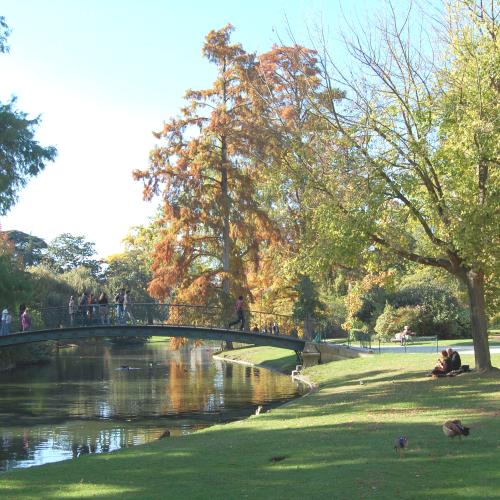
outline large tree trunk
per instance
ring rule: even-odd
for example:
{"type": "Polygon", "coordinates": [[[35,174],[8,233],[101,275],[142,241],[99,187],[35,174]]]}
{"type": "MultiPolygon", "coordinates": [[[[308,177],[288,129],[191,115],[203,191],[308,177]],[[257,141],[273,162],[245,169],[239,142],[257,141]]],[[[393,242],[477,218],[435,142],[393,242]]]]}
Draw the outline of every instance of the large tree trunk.
{"type": "Polygon", "coordinates": [[[487,328],[487,321],[484,294],[484,276],[482,272],[478,272],[470,269],[465,275],[465,280],[468,291],[470,307],[470,312],[475,358],[475,363],[477,371],[488,371],[492,369],[489,347],[487,328]]]}
{"type": "Polygon", "coordinates": [[[304,332],[304,336],[306,340],[313,340],[314,336],[314,332],[315,324],[314,318],[309,314],[307,314],[304,320],[303,324],[304,332]]]}

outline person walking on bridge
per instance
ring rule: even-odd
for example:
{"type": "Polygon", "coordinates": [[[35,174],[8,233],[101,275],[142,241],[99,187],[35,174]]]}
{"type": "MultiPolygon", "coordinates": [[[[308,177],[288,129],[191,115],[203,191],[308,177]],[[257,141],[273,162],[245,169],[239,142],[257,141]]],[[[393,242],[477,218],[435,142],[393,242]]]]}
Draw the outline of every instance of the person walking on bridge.
{"type": "Polygon", "coordinates": [[[28,313],[28,309],[27,306],[21,316],[21,321],[22,331],[28,331],[31,327],[31,318],[29,314],[28,313]]]}
{"type": "Polygon", "coordinates": [[[228,328],[239,323],[240,323],[240,330],[243,330],[244,328],[245,321],[244,317],[243,302],[243,296],[240,295],[237,300],[235,304],[235,310],[237,317],[235,321],[229,323],[228,328]]]}

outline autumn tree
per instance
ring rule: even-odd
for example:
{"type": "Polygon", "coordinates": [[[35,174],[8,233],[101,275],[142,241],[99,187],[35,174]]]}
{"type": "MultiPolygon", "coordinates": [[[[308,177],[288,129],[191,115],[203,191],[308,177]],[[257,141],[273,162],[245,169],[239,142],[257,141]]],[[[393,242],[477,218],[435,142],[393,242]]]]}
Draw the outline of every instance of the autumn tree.
{"type": "Polygon", "coordinates": [[[304,243],[304,253],[314,265],[337,263],[351,264],[361,254],[369,265],[380,259],[404,259],[422,265],[445,269],[468,288],[476,366],[480,370],[491,370],[486,321],[485,286],[498,280],[498,266],[495,256],[499,233],[498,220],[499,67],[498,6],[466,0],[451,3],[447,23],[442,23],[440,33],[445,36],[433,43],[434,53],[430,57],[431,47],[414,42],[416,30],[411,15],[399,17],[390,8],[388,18],[378,26],[376,34],[354,35],[347,42],[350,59],[347,68],[339,66],[324,42],[318,57],[324,88],[322,101],[318,104],[316,90],[310,101],[321,124],[318,128],[317,164],[308,170],[309,184],[317,201],[304,243]],[[339,87],[343,93],[343,99],[338,98],[339,87]]]}
{"type": "Polygon", "coordinates": [[[297,299],[296,283],[301,281],[303,271],[294,259],[300,251],[301,241],[306,231],[310,211],[314,204],[306,185],[309,181],[308,168],[317,163],[315,157],[317,148],[313,146],[317,135],[317,119],[311,111],[311,99],[314,92],[320,90],[320,81],[316,55],[314,51],[296,44],[289,46],[275,46],[270,50],[258,56],[256,69],[250,82],[251,88],[252,105],[261,140],[253,145],[252,154],[260,168],[259,191],[264,206],[280,231],[280,239],[262,248],[257,271],[251,274],[253,286],[273,310],[290,313],[293,301],[297,299]]]}
{"type": "Polygon", "coordinates": [[[161,142],[150,154],[150,161],[148,170],[134,172],[135,178],[144,182],[144,194],[146,199],[161,193],[163,200],[163,214],[157,224],[160,238],[154,253],[153,276],[149,291],[157,298],[164,299],[176,290],[178,300],[192,303],[209,302],[216,304],[227,303],[231,292],[237,295],[248,289],[245,271],[247,264],[256,258],[259,244],[273,235],[265,212],[260,209],[255,197],[254,169],[248,155],[248,147],[254,140],[251,111],[245,82],[254,65],[254,58],[243,50],[240,44],[230,44],[231,24],[219,30],[208,33],[203,48],[203,56],[216,67],[217,76],[212,87],[205,90],[188,90],[185,97],[186,103],[178,117],[170,119],[156,136],[161,142]]]}

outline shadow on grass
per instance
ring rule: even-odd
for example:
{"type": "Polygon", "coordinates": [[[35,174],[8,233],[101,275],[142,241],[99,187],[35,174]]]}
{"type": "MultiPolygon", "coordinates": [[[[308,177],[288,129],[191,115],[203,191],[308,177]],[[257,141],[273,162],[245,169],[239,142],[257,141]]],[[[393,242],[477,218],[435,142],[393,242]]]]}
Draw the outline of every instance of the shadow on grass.
{"type": "Polygon", "coordinates": [[[440,493],[445,477],[456,477],[460,469],[460,478],[447,486],[447,497],[485,498],[494,496],[500,486],[499,477],[498,437],[493,442],[491,436],[499,436],[500,424],[473,427],[472,435],[461,443],[444,437],[439,425],[422,422],[386,421],[367,425],[351,422],[321,425],[292,429],[283,428],[275,429],[225,427],[191,436],[114,454],[85,457],[73,463],[61,463],[3,475],[0,487],[9,498],[67,498],[71,497],[124,498],[285,498],[289,496],[313,498],[363,498],[369,496],[388,498],[429,498],[440,493]],[[408,436],[409,446],[404,458],[400,458],[393,449],[393,440],[402,434],[408,436]],[[271,459],[277,456],[285,458],[277,463],[271,459]]]}

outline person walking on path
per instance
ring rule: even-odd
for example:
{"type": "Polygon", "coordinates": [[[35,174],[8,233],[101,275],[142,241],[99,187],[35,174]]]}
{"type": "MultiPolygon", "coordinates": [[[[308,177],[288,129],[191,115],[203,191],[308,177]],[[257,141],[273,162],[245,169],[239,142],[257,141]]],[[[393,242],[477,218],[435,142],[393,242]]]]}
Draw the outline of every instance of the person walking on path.
{"type": "Polygon", "coordinates": [[[21,323],[22,331],[28,331],[31,327],[31,318],[28,312],[27,306],[21,316],[21,323]]]}
{"type": "Polygon", "coordinates": [[[76,307],[75,301],[73,296],[71,296],[68,305],[68,309],[70,321],[70,326],[74,326],[75,321],[76,307]]]}
{"type": "Polygon", "coordinates": [[[237,300],[235,304],[235,310],[237,317],[235,321],[229,323],[228,328],[239,323],[240,323],[240,330],[243,330],[245,321],[244,317],[243,304],[243,296],[240,295],[237,300]]]}

